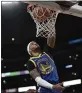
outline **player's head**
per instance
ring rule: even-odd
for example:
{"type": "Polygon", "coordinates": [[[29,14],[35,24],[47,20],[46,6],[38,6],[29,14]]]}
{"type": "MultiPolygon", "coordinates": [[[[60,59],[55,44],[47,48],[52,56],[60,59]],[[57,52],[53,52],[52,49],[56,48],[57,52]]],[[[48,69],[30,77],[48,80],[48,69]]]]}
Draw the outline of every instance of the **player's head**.
{"type": "Polygon", "coordinates": [[[39,53],[40,52],[40,48],[39,43],[38,45],[35,41],[31,41],[27,46],[27,51],[29,55],[34,56],[33,54],[35,53],[39,53]]]}

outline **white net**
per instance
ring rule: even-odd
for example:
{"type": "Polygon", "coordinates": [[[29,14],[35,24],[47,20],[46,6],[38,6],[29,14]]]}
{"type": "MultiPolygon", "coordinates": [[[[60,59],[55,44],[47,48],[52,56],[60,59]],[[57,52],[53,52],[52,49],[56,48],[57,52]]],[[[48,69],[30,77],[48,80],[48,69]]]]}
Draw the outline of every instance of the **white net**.
{"type": "MultiPolygon", "coordinates": [[[[55,25],[58,13],[59,12],[56,12],[52,10],[48,9],[49,12],[50,10],[51,15],[48,17],[47,17],[44,19],[40,21],[36,20],[38,19],[32,14],[35,13],[37,14],[36,15],[38,14],[35,12],[38,12],[36,10],[30,11],[28,11],[34,20],[34,21],[36,24],[37,33],[36,31],[36,37],[40,37],[39,36],[47,38],[50,33],[53,34],[57,33],[55,31],[55,25]]],[[[37,9],[39,8],[38,6],[37,9]]],[[[38,16],[39,16],[40,15],[38,15],[38,16]]]]}

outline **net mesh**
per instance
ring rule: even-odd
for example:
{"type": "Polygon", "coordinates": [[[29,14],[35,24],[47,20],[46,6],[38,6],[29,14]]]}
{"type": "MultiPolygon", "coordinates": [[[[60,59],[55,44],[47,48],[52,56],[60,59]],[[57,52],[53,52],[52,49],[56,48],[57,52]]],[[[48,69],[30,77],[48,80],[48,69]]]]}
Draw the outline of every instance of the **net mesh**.
{"type": "MultiPolygon", "coordinates": [[[[45,18],[44,20],[40,21],[38,21],[36,17],[34,17],[33,13],[36,13],[36,9],[35,11],[33,7],[31,12],[30,10],[28,11],[34,20],[34,21],[36,24],[36,29],[37,29],[36,33],[36,37],[40,37],[39,36],[47,38],[49,34],[55,34],[56,33],[55,29],[55,25],[58,13],[59,12],[56,12],[52,10],[48,9],[49,12],[50,10],[51,15],[50,16],[45,18]],[[52,12],[52,13],[51,14],[51,12],[52,12]]],[[[38,7],[37,6],[37,8],[38,8],[38,7]]],[[[39,15],[38,14],[38,16],[39,16],[39,15]]]]}

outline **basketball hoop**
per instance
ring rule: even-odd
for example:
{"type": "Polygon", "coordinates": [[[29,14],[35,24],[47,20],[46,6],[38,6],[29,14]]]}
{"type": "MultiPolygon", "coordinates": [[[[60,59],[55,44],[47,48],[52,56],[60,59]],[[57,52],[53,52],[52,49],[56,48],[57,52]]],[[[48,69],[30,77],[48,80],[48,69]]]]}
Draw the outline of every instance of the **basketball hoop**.
{"type": "Polygon", "coordinates": [[[50,33],[53,34],[57,33],[55,31],[55,25],[58,13],[58,12],[53,11],[55,10],[51,10],[47,8],[46,9],[46,10],[43,8],[39,6],[37,6],[35,10],[34,7],[31,9],[33,11],[30,11],[30,8],[29,11],[28,11],[36,24],[37,31],[36,32],[36,37],[40,37],[39,36],[47,38],[50,33]],[[38,11],[41,11],[38,9],[41,9],[42,15],[39,15],[38,11]],[[43,11],[43,9],[44,9],[44,10],[43,11]]]}

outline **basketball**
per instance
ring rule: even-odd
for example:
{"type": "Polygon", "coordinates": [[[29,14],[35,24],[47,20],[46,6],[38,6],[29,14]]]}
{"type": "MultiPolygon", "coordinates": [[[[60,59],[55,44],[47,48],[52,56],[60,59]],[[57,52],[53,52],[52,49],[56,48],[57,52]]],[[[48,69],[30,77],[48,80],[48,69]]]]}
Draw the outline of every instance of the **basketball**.
{"type": "Polygon", "coordinates": [[[51,13],[49,9],[48,8],[44,8],[39,6],[37,7],[35,7],[33,11],[33,14],[34,18],[35,18],[39,21],[45,20],[47,18],[51,16],[51,13]]]}

